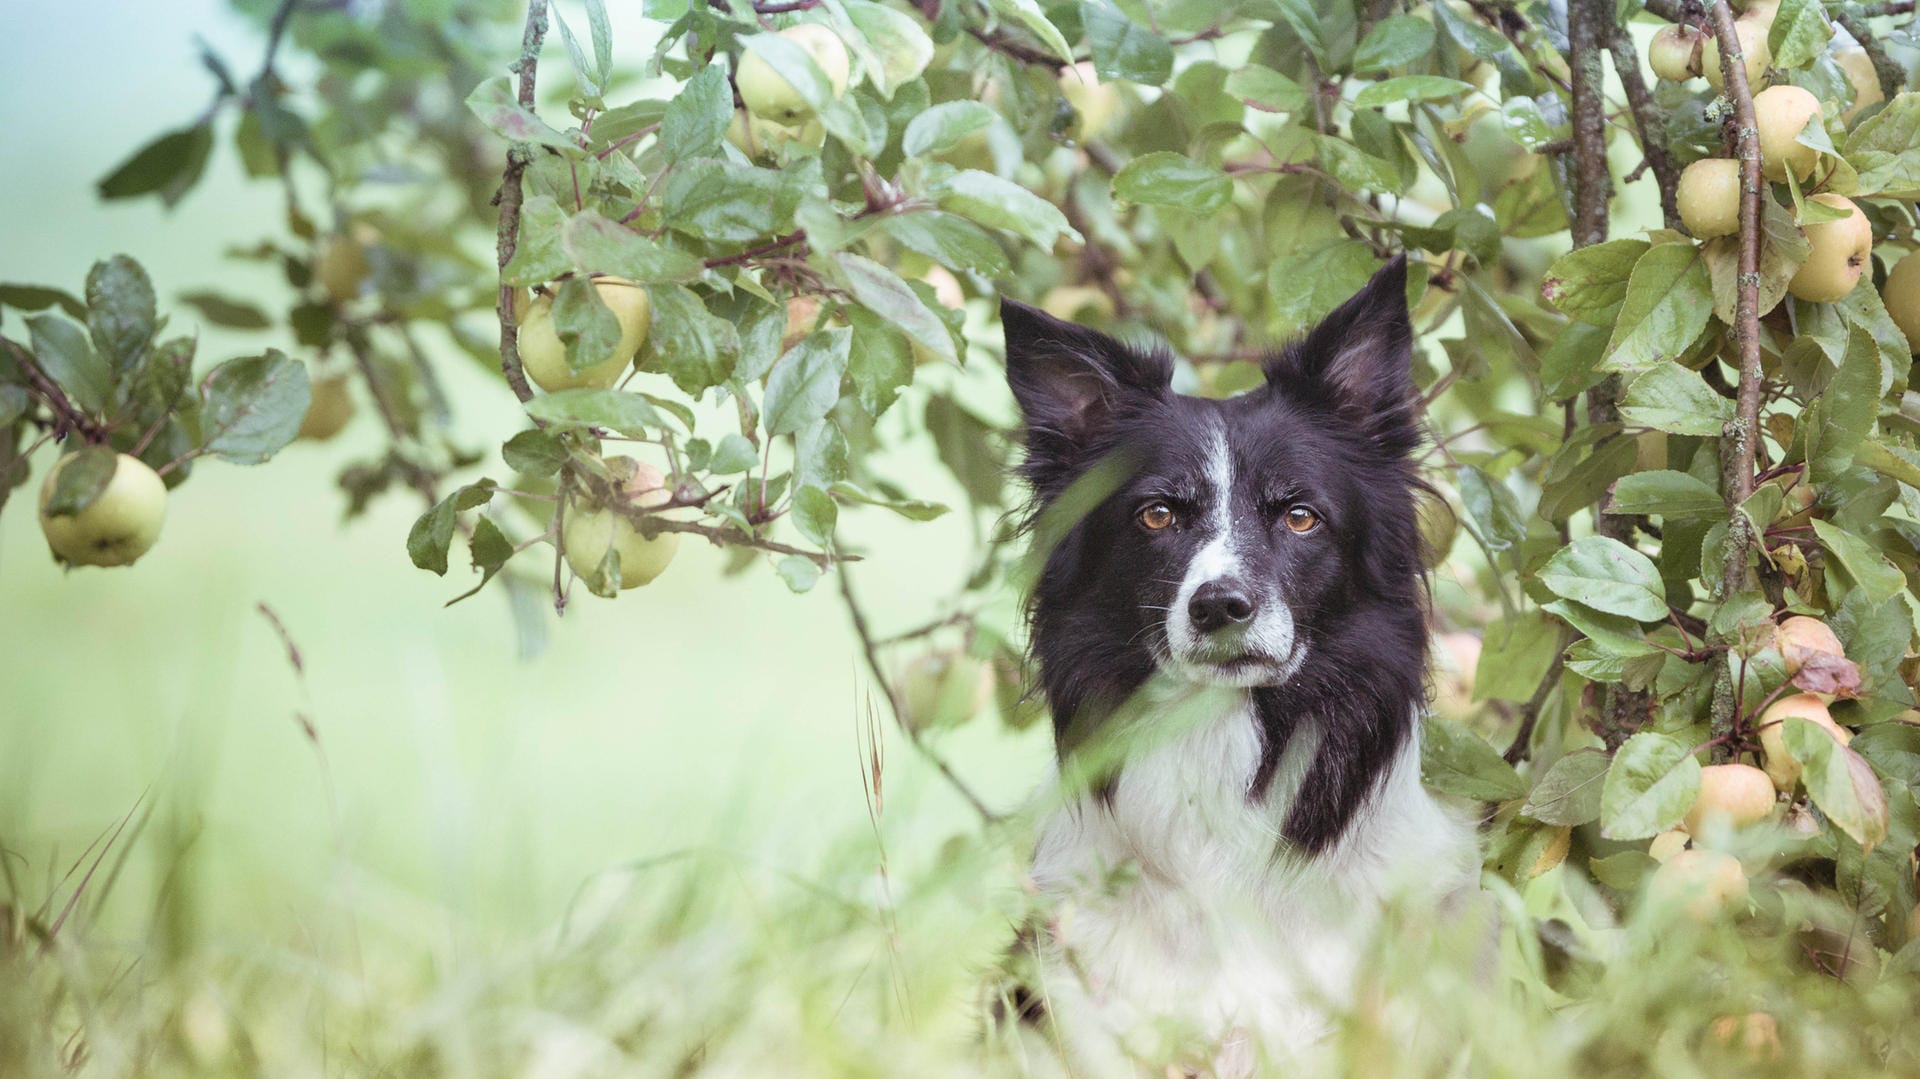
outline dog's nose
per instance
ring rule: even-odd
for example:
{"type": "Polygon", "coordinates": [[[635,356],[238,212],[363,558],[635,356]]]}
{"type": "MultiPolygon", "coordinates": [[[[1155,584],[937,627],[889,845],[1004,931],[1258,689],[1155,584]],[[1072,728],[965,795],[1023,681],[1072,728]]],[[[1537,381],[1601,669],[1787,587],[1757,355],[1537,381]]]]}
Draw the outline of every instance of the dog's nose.
{"type": "Polygon", "coordinates": [[[1209,633],[1231,625],[1247,622],[1254,614],[1254,604],[1248,593],[1237,584],[1226,580],[1208,581],[1197,588],[1189,603],[1189,616],[1195,628],[1200,632],[1209,633]]]}

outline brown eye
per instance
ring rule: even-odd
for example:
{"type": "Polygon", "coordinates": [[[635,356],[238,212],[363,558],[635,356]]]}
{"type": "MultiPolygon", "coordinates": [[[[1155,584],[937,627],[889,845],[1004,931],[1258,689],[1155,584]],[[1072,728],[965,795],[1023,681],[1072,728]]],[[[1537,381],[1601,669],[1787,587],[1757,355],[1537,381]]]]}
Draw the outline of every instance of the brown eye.
{"type": "Polygon", "coordinates": [[[1154,502],[1139,510],[1138,519],[1144,528],[1155,531],[1163,530],[1175,523],[1175,514],[1164,502],[1154,502]]]}
{"type": "Polygon", "coordinates": [[[1293,532],[1302,534],[1312,531],[1320,522],[1319,517],[1310,509],[1303,506],[1296,506],[1287,511],[1285,518],[1287,527],[1293,532]]]}

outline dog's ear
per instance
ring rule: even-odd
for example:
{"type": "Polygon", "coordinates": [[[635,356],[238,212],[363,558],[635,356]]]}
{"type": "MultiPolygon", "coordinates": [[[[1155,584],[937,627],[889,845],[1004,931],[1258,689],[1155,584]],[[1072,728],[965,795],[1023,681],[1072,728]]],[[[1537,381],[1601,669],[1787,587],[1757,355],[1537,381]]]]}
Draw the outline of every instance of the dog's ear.
{"type": "Polygon", "coordinates": [[[1115,413],[1133,402],[1165,395],[1171,381],[1171,366],[1164,355],[1138,352],[1097,331],[1055,318],[1039,309],[1003,297],[1001,304],[1008,380],[1025,422],[1029,460],[1069,467],[1102,438],[1115,413]]]}
{"type": "Polygon", "coordinates": [[[1316,384],[1341,412],[1375,435],[1396,444],[1404,440],[1409,450],[1418,433],[1413,412],[1415,393],[1411,372],[1412,326],[1406,299],[1406,256],[1398,255],[1378,271],[1363,288],[1332,312],[1308,333],[1267,364],[1268,383],[1283,389],[1305,382],[1316,384]]]}

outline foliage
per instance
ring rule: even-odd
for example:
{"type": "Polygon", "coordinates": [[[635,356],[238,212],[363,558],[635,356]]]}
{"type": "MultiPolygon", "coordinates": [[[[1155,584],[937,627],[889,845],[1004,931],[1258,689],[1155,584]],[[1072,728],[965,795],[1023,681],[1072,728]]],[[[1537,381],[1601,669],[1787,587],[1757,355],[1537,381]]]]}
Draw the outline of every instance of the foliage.
{"type": "MultiPolygon", "coordinates": [[[[1562,933],[1557,957],[1515,931],[1505,961],[1529,991],[1476,1017],[1483,1070],[1671,1069],[1718,1014],[1779,1012],[1792,1058],[1826,1070],[1908,1069],[1919,836],[1920,400],[1909,388],[1913,349],[1882,297],[1887,268],[1916,249],[1920,92],[1911,91],[1912,7],[1781,1],[1768,29],[1769,79],[1807,88],[1825,108],[1796,138],[1819,154],[1811,176],[1751,188],[1739,234],[1697,242],[1682,230],[1675,177],[1701,158],[1754,155],[1752,91],[1730,57],[1725,95],[1694,80],[1647,85],[1636,45],[1662,19],[1718,28],[1731,12],[1688,3],[1387,5],[1326,0],[646,2],[647,35],[617,38],[601,0],[563,14],[505,3],[273,9],[262,70],[249,80],[209,53],[217,97],[201,119],[139,148],[98,185],[102,198],[190,198],[225,113],[237,116],[231,149],[251,176],[286,185],[287,230],[234,255],[279,268],[303,299],[284,313],[202,290],[183,295],[206,322],[264,333],[274,347],[192,377],[193,338],[162,336],[153,286],[129,257],[100,262],[79,298],[45,286],[0,289],[29,336],[0,345],[0,500],[37,449],[73,437],[141,455],[177,485],[202,455],[263,462],[297,434],[314,385],[349,378],[391,436],[381,456],[342,466],[349,517],[397,485],[423,501],[405,547],[415,565],[445,576],[460,537],[479,579],[568,602],[564,515],[611,508],[645,534],[690,533],[766,564],[798,593],[834,578],[908,737],[931,755],[943,731],[989,714],[1023,727],[1039,713],[1023,690],[1018,593],[1030,570],[1008,532],[1011,417],[995,362],[994,299],[1004,292],[1106,328],[1163,334],[1185,391],[1224,397],[1258,384],[1261,351],[1331,310],[1395,250],[1413,253],[1420,401],[1435,442],[1419,463],[1436,490],[1438,713],[1424,740],[1427,782],[1488,806],[1489,885],[1520,923],[1562,933]],[[1754,893],[1689,951],[1652,960],[1660,912],[1620,924],[1660,861],[1647,853],[1695,804],[1703,764],[1760,760],[1769,704],[1798,692],[1824,693],[1850,744],[1789,718],[1781,742],[1803,769],[1764,828],[1687,837],[1738,854],[1754,893]],[[862,511],[933,520],[949,508],[889,478],[895,453],[928,442],[954,477],[979,546],[968,586],[925,626],[884,640],[870,632],[849,585],[862,511]],[[620,384],[534,392],[519,322],[547,302],[569,375],[586,378],[625,331],[589,278],[619,277],[646,287],[652,322],[620,384]],[[1817,303],[1791,294],[1815,227],[1841,216],[1813,195],[1848,195],[1870,223],[1875,256],[1843,299],[1817,303]],[[484,453],[456,443],[435,369],[459,354],[498,372],[526,418],[484,453]],[[752,55],[793,91],[791,126],[740,109],[733,77],[752,55]],[[1778,622],[1809,615],[1831,626],[1845,654],[1805,663],[1782,648],[1778,622]],[[847,55],[848,79],[776,31],[824,25],[847,55]],[[637,501],[619,457],[633,450],[662,466],[670,497],[637,501]],[[313,60],[317,76],[296,87],[275,66],[284,45],[313,60]],[[1865,85],[1833,36],[1836,19],[1868,50],[1865,85]],[[1608,159],[1639,164],[1616,192],[1608,159]]],[[[685,1020],[656,1000],[640,1020],[584,1019],[619,1061],[635,1029],[685,1020]]],[[[856,1029],[844,1044],[795,1047],[815,1060],[852,1060],[899,1037],[856,1029]]],[[[390,1048],[403,1068],[458,1061],[429,1034],[390,1048]]],[[[1402,972],[1401,987],[1446,1009],[1459,986],[1402,972]]],[[[837,922],[794,947],[834,949],[860,930],[837,922]]],[[[682,906],[646,932],[702,934],[682,906]]],[[[543,976],[573,981],[591,962],[569,954],[543,976]]],[[[794,987],[811,1027],[824,985],[794,987]]],[[[727,977],[752,980],[762,956],[727,964],[727,977]]],[[[593,573],[588,589],[614,595],[618,574],[593,573]]]]}

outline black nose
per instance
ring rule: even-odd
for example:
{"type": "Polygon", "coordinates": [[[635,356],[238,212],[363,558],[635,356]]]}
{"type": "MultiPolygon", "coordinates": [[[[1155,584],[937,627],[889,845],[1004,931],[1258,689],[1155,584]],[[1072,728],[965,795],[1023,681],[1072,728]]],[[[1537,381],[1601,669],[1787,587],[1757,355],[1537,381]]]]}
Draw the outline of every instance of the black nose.
{"type": "Polygon", "coordinates": [[[1252,598],[1238,585],[1226,580],[1215,580],[1203,584],[1196,590],[1189,603],[1189,616],[1195,628],[1204,633],[1209,633],[1230,625],[1247,622],[1255,612],[1252,598]]]}

